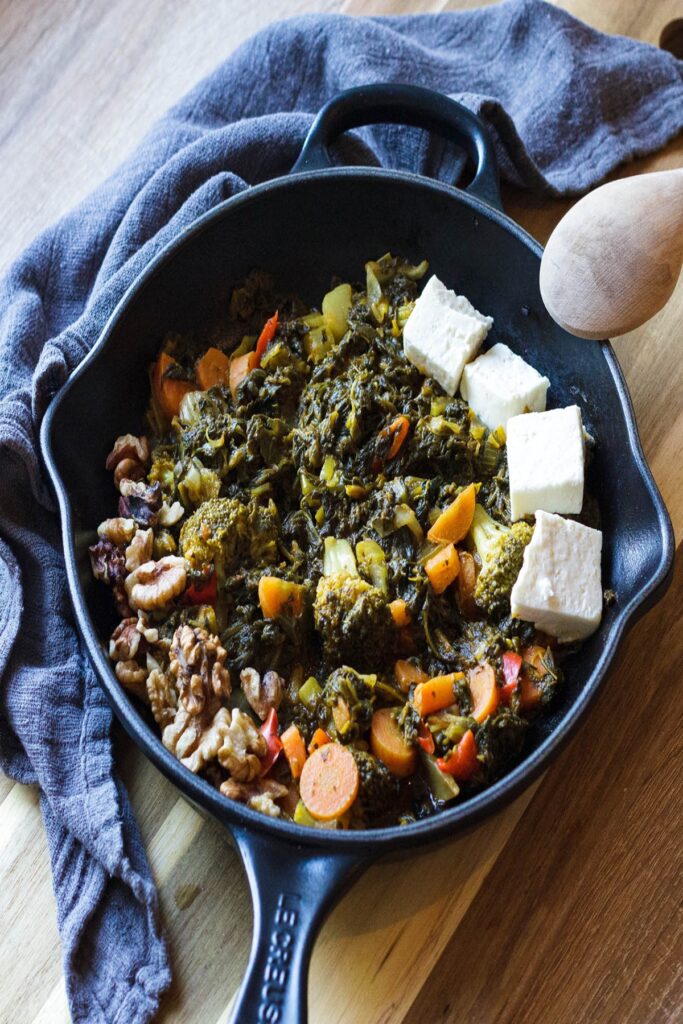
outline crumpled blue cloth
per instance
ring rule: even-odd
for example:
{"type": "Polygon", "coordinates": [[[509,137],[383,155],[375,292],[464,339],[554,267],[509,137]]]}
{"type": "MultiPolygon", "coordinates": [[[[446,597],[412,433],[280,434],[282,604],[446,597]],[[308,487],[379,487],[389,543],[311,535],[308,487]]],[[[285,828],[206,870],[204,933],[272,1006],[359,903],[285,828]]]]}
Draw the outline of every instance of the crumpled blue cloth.
{"type": "MultiPolygon", "coordinates": [[[[18,259],[0,285],[0,571],[0,767],[15,780],[38,784],[52,863],[67,990],[74,1021],[143,1024],[153,1016],[171,977],[154,885],[126,794],[116,776],[111,749],[112,714],[75,633],[64,575],[57,518],[38,453],[38,426],[49,401],[95,342],[115,303],[156,252],[200,214],[250,185],[289,171],[319,106],[343,88],[375,81],[413,82],[451,94],[487,119],[505,180],[548,194],[565,195],[587,190],[623,161],[658,149],[683,127],[683,65],[670,55],[626,38],[606,37],[540,0],[510,0],[482,10],[400,18],[305,17],[272,25],[246,43],[163,118],[117,172],[74,211],[44,233],[18,259]]],[[[445,146],[417,131],[387,126],[363,131],[354,152],[367,161],[434,173],[450,171],[445,146]]]]}

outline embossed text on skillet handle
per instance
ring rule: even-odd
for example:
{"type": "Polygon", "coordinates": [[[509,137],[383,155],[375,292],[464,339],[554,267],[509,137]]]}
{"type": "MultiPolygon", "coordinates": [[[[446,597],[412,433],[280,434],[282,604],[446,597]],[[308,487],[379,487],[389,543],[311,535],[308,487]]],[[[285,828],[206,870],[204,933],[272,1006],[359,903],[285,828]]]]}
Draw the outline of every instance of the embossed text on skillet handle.
{"type": "Polygon", "coordinates": [[[244,861],[252,895],[254,918],[252,947],[245,976],[237,997],[230,1024],[306,1024],[308,970],[314,940],[324,917],[343,890],[363,869],[367,861],[353,852],[327,852],[321,847],[300,846],[262,832],[233,829],[233,837],[244,861]]]}

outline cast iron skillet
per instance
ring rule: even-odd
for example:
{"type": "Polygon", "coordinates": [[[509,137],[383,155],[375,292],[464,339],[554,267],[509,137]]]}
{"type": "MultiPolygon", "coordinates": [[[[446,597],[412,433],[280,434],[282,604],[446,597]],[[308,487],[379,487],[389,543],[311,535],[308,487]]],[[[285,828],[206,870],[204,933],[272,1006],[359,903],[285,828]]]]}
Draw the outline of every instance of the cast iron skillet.
{"type": "Polygon", "coordinates": [[[185,796],[228,827],[245,863],[254,905],[254,936],[250,960],[233,1021],[305,1022],[308,965],[314,938],[323,918],[344,887],[376,857],[457,835],[512,799],[547,767],[589,708],[627,628],[662,596],[669,582],[674,540],[668,515],[643,456],[625,383],[610,344],[580,341],[561,330],[545,312],[538,289],[540,246],[502,213],[495,157],[484,124],[464,107],[439,94],[409,86],[379,85],[349,90],[328,103],[317,117],[291,175],[251,188],[211,210],[158,254],[124,296],[92,351],[52,402],[41,428],[42,451],[60,504],[67,571],[77,622],[108,697],[128,734],[185,796]],[[617,593],[617,603],[607,609],[600,629],[572,660],[565,689],[548,716],[536,726],[526,759],[493,787],[443,813],[407,827],[348,833],[315,831],[263,816],[224,798],[206,782],[187,771],[162,745],[155,726],[132,704],[116,680],[107,657],[107,641],[114,624],[110,593],[91,578],[87,551],[97,524],[111,513],[116,498],[104,460],[117,434],[142,431],[148,392],[147,369],[166,330],[181,330],[210,321],[225,304],[232,284],[254,267],[269,269],[281,286],[314,303],[326,292],[332,273],[350,281],[362,278],[364,262],[390,249],[416,262],[426,256],[432,271],[496,319],[490,343],[503,339],[551,380],[550,405],[577,403],[598,444],[587,485],[599,502],[604,532],[603,583],[617,593]],[[377,122],[396,122],[431,129],[464,148],[475,171],[467,191],[400,171],[332,166],[327,146],[346,129],[377,122]]]}

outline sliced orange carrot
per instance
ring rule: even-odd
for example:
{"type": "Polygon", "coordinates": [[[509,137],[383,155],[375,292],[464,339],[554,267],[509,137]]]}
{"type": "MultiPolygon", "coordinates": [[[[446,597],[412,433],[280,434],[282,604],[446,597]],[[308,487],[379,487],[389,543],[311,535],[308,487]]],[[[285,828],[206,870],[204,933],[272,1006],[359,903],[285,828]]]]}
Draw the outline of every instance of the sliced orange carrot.
{"type": "Polygon", "coordinates": [[[472,618],[476,617],[477,609],[474,600],[474,592],[476,584],[476,566],[472,554],[468,552],[459,550],[458,555],[460,566],[460,571],[458,577],[458,600],[461,612],[465,617],[472,618]]]}
{"type": "Polygon", "coordinates": [[[391,444],[386,456],[386,460],[391,460],[397,456],[408,434],[410,425],[410,421],[406,415],[399,415],[387,426],[382,429],[379,437],[391,439],[391,444]]]}
{"type": "Polygon", "coordinates": [[[542,696],[542,691],[525,667],[529,666],[542,676],[546,670],[543,664],[546,649],[539,645],[530,645],[521,651],[523,665],[519,680],[519,689],[520,709],[525,710],[532,710],[540,703],[542,696]]]}
{"type": "Polygon", "coordinates": [[[308,753],[312,754],[315,750],[324,745],[333,742],[331,738],[326,731],[321,728],[317,728],[314,733],[308,747],[308,753]]]}
{"type": "Polygon", "coordinates": [[[280,737],[285,755],[289,764],[290,770],[293,778],[296,779],[300,777],[307,758],[305,744],[302,736],[297,726],[292,723],[280,737]]]}
{"type": "Polygon", "coordinates": [[[196,364],[196,374],[199,387],[203,390],[207,390],[212,387],[221,384],[227,384],[229,377],[230,359],[225,353],[214,347],[210,347],[196,364]]]}
{"type": "Polygon", "coordinates": [[[457,543],[465,537],[469,530],[473,519],[476,501],[476,486],[470,483],[438,517],[428,532],[428,540],[435,542],[450,542],[457,543]]]}
{"type": "Polygon", "coordinates": [[[255,354],[257,361],[255,366],[259,366],[262,358],[266,350],[268,345],[273,338],[277,330],[279,315],[279,311],[276,311],[274,315],[267,320],[258,338],[255,349],[255,354]]]}
{"type": "Polygon", "coordinates": [[[344,736],[348,731],[352,724],[352,718],[349,706],[346,700],[340,697],[337,701],[332,710],[332,715],[335,728],[339,736],[344,736]]]}
{"type": "Polygon", "coordinates": [[[496,680],[495,671],[491,665],[486,662],[469,670],[468,675],[468,682],[473,702],[472,715],[478,723],[482,722],[497,709],[500,701],[500,695],[496,680]]]}
{"type": "Polygon", "coordinates": [[[460,570],[460,564],[457,550],[453,544],[449,543],[425,562],[425,570],[435,593],[440,594],[456,579],[460,570]]]}
{"type": "Polygon", "coordinates": [[[416,685],[412,701],[421,718],[450,706],[456,702],[455,683],[464,678],[462,672],[456,672],[445,675],[434,677],[416,685]]]}
{"type": "Polygon", "coordinates": [[[185,394],[196,389],[194,384],[184,380],[164,376],[167,370],[178,365],[176,360],[162,351],[155,364],[152,373],[152,388],[154,397],[160,409],[169,420],[178,414],[181,401],[185,394]]]}
{"type": "Polygon", "coordinates": [[[397,627],[402,628],[411,624],[412,620],[407,604],[403,599],[397,598],[389,603],[389,608],[394,622],[397,627]]]}
{"type": "Polygon", "coordinates": [[[230,360],[229,372],[229,385],[234,401],[237,401],[237,388],[246,377],[258,364],[257,356],[255,352],[249,352],[230,360]]]}
{"type": "Polygon", "coordinates": [[[305,762],[300,779],[300,794],[305,807],[312,816],[321,821],[330,821],[343,815],[352,805],[358,793],[359,785],[359,774],[356,762],[350,751],[339,743],[334,742],[318,748],[305,762]]]}
{"type": "Polygon", "coordinates": [[[283,614],[288,614],[294,617],[300,616],[304,609],[304,599],[305,587],[273,576],[264,575],[259,578],[258,595],[262,613],[265,618],[274,618],[283,614]]]}
{"type": "Polygon", "coordinates": [[[394,675],[397,683],[403,692],[407,693],[411,685],[426,682],[429,677],[425,672],[411,662],[403,659],[398,659],[394,664],[394,675]]]}
{"type": "Polygon", "coordinates": [[[390,708],[383,708],[374,712],[371,724],[370,744],[372,753],[387,766],[394,775],[400,778],[406,777],[415,771],[417,760],[417,748],[407,743],[393,713],[390,708]]]}

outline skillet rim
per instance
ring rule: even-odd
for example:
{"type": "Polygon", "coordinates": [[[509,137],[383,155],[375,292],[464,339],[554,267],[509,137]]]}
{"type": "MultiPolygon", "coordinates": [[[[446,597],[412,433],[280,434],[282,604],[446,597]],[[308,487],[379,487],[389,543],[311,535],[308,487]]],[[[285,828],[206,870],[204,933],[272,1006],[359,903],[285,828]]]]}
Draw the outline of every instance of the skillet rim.
{"type": "Polygon", "coordinates": [[[411,824],[379,829],[338,832],[310,829],[288,821],[271,818],[222,797],[209,783],[190,772],[163,746],[157,733],[145,722],[116,679],[96,633],[78,575],[71,504],[54,455],[52,429],[57,414],[85,371],[105,350],[123,313],[138,297],[148,280],[164,263],[235,206],[258,200],[263,193],[284,188],[305,187],[306,182],[329,178],[358,178],[379,177],[426,189],[462,203],[510,233],[539,259],[543,250],[539,243],[511,218],[465,190],[408,172],[374,167],[335,167],[278,177],[231,196],[192,222],[158,251],[122,294],[89,353],[71,374],[49,404],[40,428],[40,448],[58,500],[66,573],[77,626],[112,708],[127,734],[164,775],[189,799],[230,828],[241,826],[271,838],[333,854],[358,852],[366,855],[415,847],[419,842],[443,840],[468,829],[511,802],[538,777],[572,737],[597,696],[627,630],[664,593],[670,581],[674,554],[674,536],[670,518],[644,455],[625,378],[609,340],[599,342],[623,412],[631,457],[644,482],[659,531],[660,561],[647,582],[617,614],[606,635],[604,647],[579,696],[569,706],[553,732],[509,772],[491,786],[456,806],[411,824]]]}

